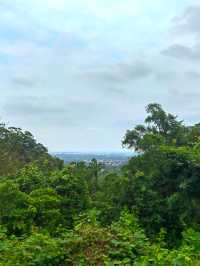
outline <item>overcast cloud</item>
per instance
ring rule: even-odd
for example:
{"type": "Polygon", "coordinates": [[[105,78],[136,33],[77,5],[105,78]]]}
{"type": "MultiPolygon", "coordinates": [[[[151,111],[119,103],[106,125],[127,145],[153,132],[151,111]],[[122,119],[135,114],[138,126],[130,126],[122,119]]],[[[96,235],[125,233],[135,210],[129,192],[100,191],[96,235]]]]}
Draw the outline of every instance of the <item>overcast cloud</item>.
{"type": "Polygon", "coordinates": [[[168,110],[177,114],[188,123],[200,122],[200,110],[199,106],[200,96],[200,2],[193,0],[178,0],[174,1],[156,0],[55,0],[0,0],[0,75],[1,79],[0,118],[11,125],[21,127],[29,130],[52,151],[89,150],[121,150],[121,140],[126,130],[143,121],[145,116],[145,106],[151,102],[157,102],[161,104],[168,110]]]}

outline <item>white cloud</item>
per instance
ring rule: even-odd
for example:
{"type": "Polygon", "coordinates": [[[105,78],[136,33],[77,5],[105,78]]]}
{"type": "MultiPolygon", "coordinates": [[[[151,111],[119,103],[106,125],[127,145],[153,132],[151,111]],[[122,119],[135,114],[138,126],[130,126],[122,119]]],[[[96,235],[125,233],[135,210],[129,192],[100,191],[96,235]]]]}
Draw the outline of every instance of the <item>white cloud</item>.
{"type": "Polygon", "coordinates": [[[195,107],[197,103],[198,94],[195,88],[199,82],[198,71],[194,71],[194,63],[190,62],[186,65],[171,57],[161,55],[160,51],[172,46],[172,39],[167,40],[171,17],[178,16],[187,5],[188,0],[180,0],[169,3],[163,0],[58,0],[18,0],[14,1],[6,0],[0,3],[0,8],[2,15],[0,19],[0,70],[1,112],[4,119],[18,126],[29,129],[42,141],[52,149],[113,149],[121,147],[120,140],[128,125],[128,121],[135,123],[141,122],[144,116],[144,106],[150,102],[157,101],[174,110],[185,104],[191,111],[191,104],[185,102],[189,87],[195,97],[195,107]]]}

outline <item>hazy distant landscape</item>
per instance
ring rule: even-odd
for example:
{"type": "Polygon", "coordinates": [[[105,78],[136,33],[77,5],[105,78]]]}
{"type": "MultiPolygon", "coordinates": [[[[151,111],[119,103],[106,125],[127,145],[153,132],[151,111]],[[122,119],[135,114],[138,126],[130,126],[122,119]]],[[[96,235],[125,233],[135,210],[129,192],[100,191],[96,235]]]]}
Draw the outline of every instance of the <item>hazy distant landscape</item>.
{"type": "Polygon", "coordinates": [[[100,151],[102,152],[56,152],[52,154],[65,162],[65,163],[76,162],[84,161],[85,163],[89,163],[92,159],[96,159],[99,162],[109,166],[119,166],[124,164],[128,161],[130,157],[134,156],[136,154],[133,152],[107,152],[100,151]]]}

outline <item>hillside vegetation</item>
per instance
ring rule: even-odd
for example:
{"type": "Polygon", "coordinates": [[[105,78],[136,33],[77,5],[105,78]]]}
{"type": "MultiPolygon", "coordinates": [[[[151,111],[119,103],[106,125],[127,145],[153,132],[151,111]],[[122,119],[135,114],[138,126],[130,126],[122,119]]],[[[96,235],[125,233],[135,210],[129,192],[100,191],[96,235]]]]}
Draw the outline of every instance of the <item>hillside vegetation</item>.
{"type": "Polygon", "coordinates": [[[149,104],[146,109],[147,115],[144,124],[136,126],[132,129],[127,131],[122,141],[122,145],[138,152],[138,156],[133,157],[119,172],[112,172],[101,175],[101,165],[95,159],[88,164],[81,162],[64,165],[62,161],[49,155],[45,147],[37,142],[30,133],[17,128],[9,128],[1,123],[0,128],[0,266],[24,266],[111,265],[131,265],[144,266],[153,265],[157,266],[200,265],[200,124],[187,126],[174,115],[166,113],[159,104],[149,104]]]}

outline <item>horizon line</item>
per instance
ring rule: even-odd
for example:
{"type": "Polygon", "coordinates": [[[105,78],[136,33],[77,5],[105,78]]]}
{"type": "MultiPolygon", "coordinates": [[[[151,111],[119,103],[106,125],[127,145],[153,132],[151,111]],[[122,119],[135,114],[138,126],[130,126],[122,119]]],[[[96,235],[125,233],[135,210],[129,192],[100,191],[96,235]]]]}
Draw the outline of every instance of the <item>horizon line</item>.
{"type": "Polygon", "coordinates": [[[135,151],[127,150],[65,150],[61,151],[57,150],[58,151],[49,151],[49,153],[54,153],[52,154],[61,153],[135,153],[135,151]]]}

